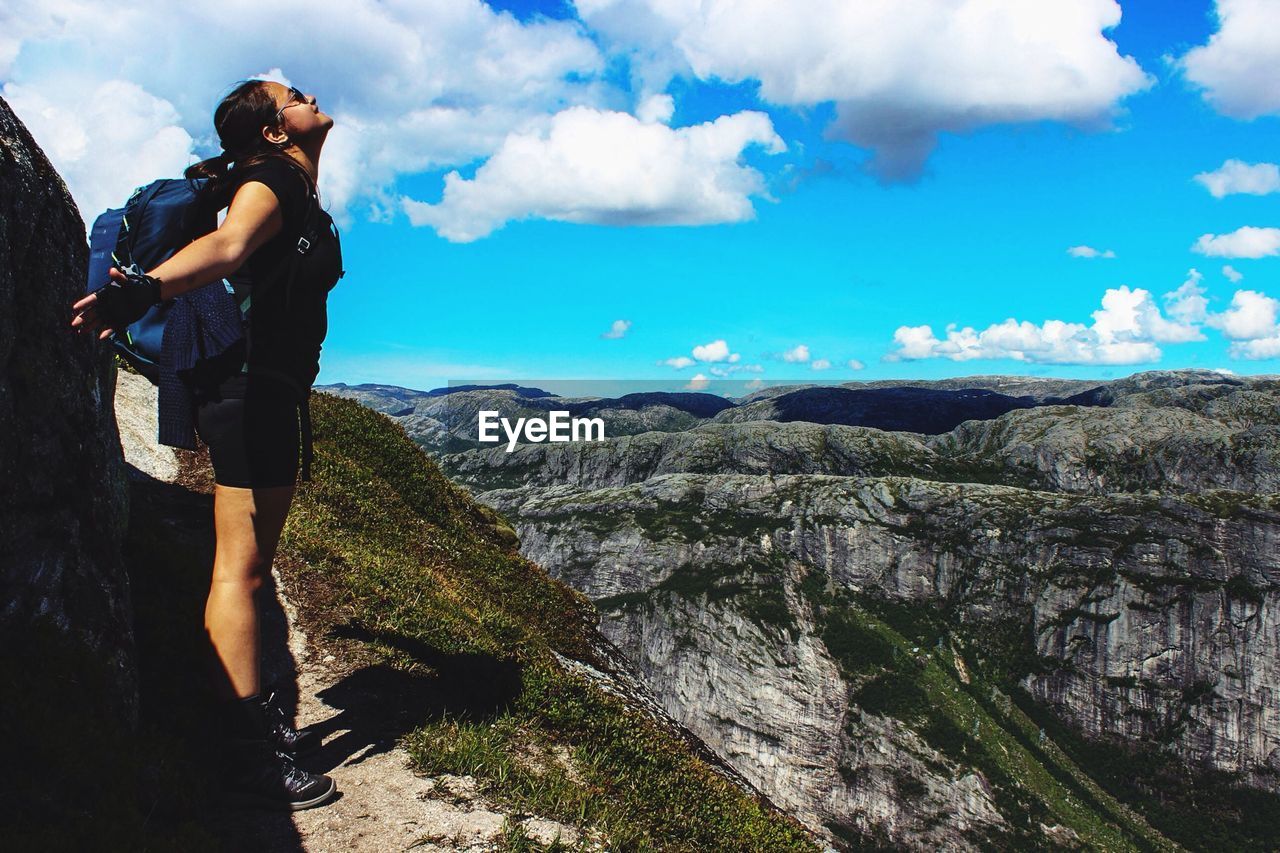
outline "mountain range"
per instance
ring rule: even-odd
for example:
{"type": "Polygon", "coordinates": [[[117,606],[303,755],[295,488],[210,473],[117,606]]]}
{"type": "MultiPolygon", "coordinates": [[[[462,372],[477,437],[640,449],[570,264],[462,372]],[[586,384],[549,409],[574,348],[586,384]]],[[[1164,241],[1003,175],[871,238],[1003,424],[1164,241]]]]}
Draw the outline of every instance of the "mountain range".
{"type": "Polygon", "coordinates": [[[529,396],[521,389],[473,389],[429,397],[391,388],[327,389],[391,413],[453,479],[510,520],[525,554],[591,598],[601,613],[601,629],[640,670],[663,707],[767,795],[833,844],[881,843],[912,849],[1082,846],[1105,849],[1272,848],[1279,839],[1280,773],[1279,487],[1280,378],[1182,370],[1145,372],[1107,382],[993,376],[770,389],[736,400],[656,394],[630,400],[529,396]],[[493,408],[512,418],[567,406],[605,419],[606,441],[492,447],[474,443],[474,412],[493,408]]]}

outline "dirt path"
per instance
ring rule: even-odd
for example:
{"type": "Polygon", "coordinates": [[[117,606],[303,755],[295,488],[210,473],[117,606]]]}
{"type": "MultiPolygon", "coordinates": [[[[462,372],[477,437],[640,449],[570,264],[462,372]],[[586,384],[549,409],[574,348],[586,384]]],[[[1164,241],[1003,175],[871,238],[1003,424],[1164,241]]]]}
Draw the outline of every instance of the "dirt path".
{"type": "MultiPolygon", "coordinates": [[[[508,818],[530,837],[547,845],[559,834],[564,843],[575,844],[579,836],[572,827],[523,815],[510,815],[478,794],[472,778],[447,776],[420,777],[411,770],[407,753],[395,743],[395,734],[404,728],[395,704],[375,690],[366,688],[331,654],[315,647],[301,631],[295,608],[285,594],[279,594],[281,609],[266,614],[277,623],[264,625],[264,636],[286,636],[288,642],[277,644],[275,659],[266,661],[267,677],[286,683],[291,671],[296,671],[297,725],[322,731],[325,745],[318,754],[299,763],[307,769],[329,773],[339,785],[340,797],[323,807],[297,812],[283,819],[281,815],[245,809],[227,810],[221,823],[230,849],[301,850],[318,853],[345,851],[456,850],[498,850],[508,818]]],[[[277,573],[277,590],[284,588],[277,573]]]]}

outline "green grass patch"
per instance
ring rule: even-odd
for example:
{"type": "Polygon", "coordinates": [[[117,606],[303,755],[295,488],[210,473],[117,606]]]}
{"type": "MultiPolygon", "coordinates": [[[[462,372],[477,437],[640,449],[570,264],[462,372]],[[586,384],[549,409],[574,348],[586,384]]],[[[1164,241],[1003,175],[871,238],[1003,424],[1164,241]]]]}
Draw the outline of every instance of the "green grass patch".
{"type": "Polygon", "coordinates": [[[942,616],[927,612],[926,608],[864,596],[830,596],[818,615],[822,638],[853,686],[851,700],[868,712],[895,718],[914,730],[934,749],[955,764],[959,774],[977,770],[993,787],[993,800],[1011,826],[1011,837],[980,841],[1024,849],[1050,848],[1039,824],[1068,826],[1091,848],[1113,850],[1149,850],[1174,849],[1169,842],[1091,780],[1086,772],[1051,744],[1040,739],[1038,727],[1011,703],[993,701],[993,686],[966,666],[964,679],[942,616]]]}

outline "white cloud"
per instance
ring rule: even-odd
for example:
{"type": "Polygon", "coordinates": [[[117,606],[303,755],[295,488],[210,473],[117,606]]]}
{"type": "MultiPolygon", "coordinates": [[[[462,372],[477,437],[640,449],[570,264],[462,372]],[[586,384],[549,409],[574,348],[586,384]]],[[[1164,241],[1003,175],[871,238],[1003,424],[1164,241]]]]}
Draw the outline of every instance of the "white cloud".
{"type": "Polygon", "coordinates": [[[1193,179],[1206,187],[1215,198],[1222,198],[1231,194],[1241,194],[1264,195],[1280,191],[1280,167],[1271,163],[1250,164],[1234,159],[1227,159],[1218,170],[1197,174],[1193,179]]]}
{"type": "Polygon", "coordinates": [[[1222,269],[1222,273],[1227,279],[1233,283],[1238,283],[1244,278],[1243,274],[1239,272],[1231,265],[1225,265],[1222,269]]]}
{"type": "Polygon", "coordinates": [[[626,113],[575,107],[555,114],[548,129],[513,133],[469,181],[455,171],[446,176],[443,200],[435,205],[404,198],[404,207],[414,225],[431,225],[446,239],[465,243],[486,236],[512,220],[536,217],[570,222],[621,225],[686,225],[735,222],[755,217],[750,197],[765,192],[761,173],[739,162],[745,148],[757,144],[772,154],[786,149],[765,113],[745,111],[696,126],[674,129],[658,123],[645,123],[626,113]]]}
{"type": "Polygon", "coordinates": [[[85,86],[82,96],[50,98],[36,89],[10,83],[3,87],[3,96],[27,126],[67,184],[87,224],[106,208],[121,206],[134,188],[158,178],[178,175],[192,160],[193,139],[181,126],[174,106],[127,81],[114,80],[95,85],[84,79],[73,85],[85,86]]]}
{"type": "Polygon", "coordinates": [[[731,355],[726,341],[722,339],[717,339],[707,344],[695,346],[692,350],[693,357],[699,361],[708,362],[716,362],[729,360],[731,355]]]}
{"type": "Polygon", "coordinates": [[[730,366],[713,366],[708,369],[717,376],[725,376],[739,370],[752,370],[754,366],[737,364],[741,357],[739,353],[732,353],[724,339],[717,339],[708,343],[694,346],[691,351],[692,357],[678,356],[667,359],[659,363],[679,369],[691,366],[699,362],[716,365],[721,364],[730,366]]]}
{"type": "Polygon", "coordinates": [[[865,364],[861,361],[856,359],[850,359],[847,363],[848,367],[853,370],[861,370],[865,368],[865,364]]]}
{"type": "Polygon", "coordinates": [[[692,377],[688,383],[684,387],[685,390],[697,391],[704,390],[709,384],[709,379],[703,374],[699,373],[692,377]]]}
{"type": "Polygon", "coordinates": [[[1009,358],[1023,362],[1081,364],[1127,364],[1157,361],[1161,355],[1160,349],[1150,342],[1106,341],[1083,324],[1050,320],[1039,326],[1026,321],[1019,323],[1010,317],[1003,323],[991,326],[980,333],[969,326],[957,331],[956,324],[948,324],[945,340],[936,339],[930,326],[900,327],[893,336],[900,349],[885,356],[886,361],[910,360],[939,357],[960,361],[982,358],[1009,358]]]}
{"type": "Polygon", "coordinates": [[[674,99],[669,94],[654,94],[641,101],[636,110],[636,118],[644,123],[659,123],[668,124],[674,114],[674,99]]]}
{"type": "Polygon", "coordinates": [[[1280,307],[1280,301],[1259,292],[1248,290],[1238,290],[1233,296],[1230,307],[1225,311],[1213,314],[1207,319],[1207,324],[1222,331],[1225,336],[1235,341],[1247,341],[1274,338],[1277,333],[1277,312],[1280,307]]]}
{"type": "Polygon", "coordinates": [[[1119,23],[1121,11],[1115,0],[985,0],[979,3],[950,0],[806,0],[788,3],[765,0],[684,3],[667,0],[575,0],[580,16],[603,37],[608,49],[628,55],[641,91],[661,91],[674,74],[736,82],[758,79],[761,98],[774,104],[805,107],[833,101],[837,109],[832,134],[874,151],[873,169],[884,179],[909,179],[919,174],[941,131],[960,132],[991,124],[1053,120],[1094,127],[1106,124],[1120,99],[1148,87],[1152,82],[1131,57],[1122,57],[1104,32],[1119,23]]]}
{"type": "Polygon", "coordinates": [[[1222,235],[1206,234],[1202,235],[1191,248],[1193,252],[1212,257],[1243,258],[1253,259],[1280,254],[1280,228],[1244,226],[1231,233],[1222,235]]]}
{"type": "Polygon", "coordinates": [[[1204,276],[1195,269],[1191,269],[1185,282],[1179,288],[1161,296],[1166,303],[1165,310],[1169,316],[1185,325],[1204,322],[1206,318],[1208,301],[1204,296],[1205,290],[1199,285],[1204,276]]]}
{"type": "Polygon", "coordinates": [[[811,369],[818,371],[829,369],[831,366],[831,362],[827,359],[817,359],[811,362],[811,369]]]}
{"type": "Polygon", "coordinates": [[[1187,281],[1177,289],[1163,296],[1171,316],[1186,319],[1180,320],[1165,319],[1148,290],[1137,288],[1131,290],[1126,286],[1107,290],[1103,296],[1102,308],[1091,313],[1094,321],[1091,328],[1105,341],[1151,341],[1163,343],[1180,343],[1205,340],[1204,336],[1193,323],[1204,320],[1204,306],[1203,291],[1198,285],[1200,274],[1192,269],[1187,281]]]}
{"type": "Polygon", "coordinates": [[[793,363],[799,363],[808,362],[810,358],[810,353],[807,345],[800,344],[786,351],[781,354],[781,358],[784,362],[793,363]]]}
{"type": "MultiPolygon", "coordinates": [[[[1105,291],[1100,309],[1092,312],[1092,325],[1050,319],[1041,325],[1009,318],[980,332],[971,327],[957,328],[957,324],[947,324],[945,340],[937,338],[929,325],[898,327],[893,338],[898,348],[885,356],[884,361],[895,361],[942,357],[957,361],[1007,358],[1025,362],[1071,364],[1129,364],[1159,361],[1162,352],[1156,343],[1178,343],[1205,339],[1196,324],[1164,318],[1149,291],[1123,286],[1105,291]]],[[[1204,308],[1199,303],[1198,273],[1194,272],[1180,288],[1163,297],[1181,317],[1191,317],[1204,308]]]]}
{"type": "MultiPolygon", "coordinates": [[[[145,140],[127,135],[123,141],[104,136],[106,126],[157,130],[153,107],[141,97],[109,102],[111,122],[101,123],[93,91],[111,80],[131,84],[154,100],[171,104],[177,115],[165,120],[193,138],[200,157],[217,153],[210,117],[218,98],[232,83],[262,70],[264,56],[317,98],[337,122],[325,150],[320,186],[331,209],[366,202],[385,207],[383,196],[399,175],[472,162],[493,152],[509,134],[572,104],[600,105],[622,96],[600,80],[606,61],[580,23],[536,18],[524,23],[477,0],[422,0],[414,3],[366,1],[308,4],[303,15],[294,3],[200,0],[179,4],[142,0],[121,5],[103,0],[12,0],[0,5],[0,78],[25,90],[29,103],[14,110],[27,122],[32,101],[64,107],[59,132],[88,137],[132,155],[145,140]]],[[[114,175],[97,169],[71,177],[75,197],[118,201],[114,175]]],[[[43,148],[55,148],[59,140],[45,129],[34,134],[43,148]]]]}
{"type": "Polygon", "coordinates": [[[632,324],[629,320],[620,319],[614,321],[607,332],[601,333],[601,337],[607,339],[618,339],[623,337],[629,329],[632,324]]]}
{"type": "Polygon", "coordinates": [[[1242,290],[1236,292],[1228,309],[1209,318],[1209,324],[1220,329],[1232,342],[1228,350],[1229,357],[1239,359],[1254,360],[1280,357],[1280,325],[1276,324],[1280,312],[1280,301],[1256,291],[1242,290]]]}
{"type": "Polygon", "coordinates": [[[764,380],[757,378],[747,382],[744,386],[745,389],[749,390],[755,390],[766,386],[764,380]]]}
{"type": "Polygon", "coordinates": [[[1099,250],[1086,245],[1079,245],[1068,248],[1067,253],[1073,257],[1089,259],[1101,258],[1106,259],[1114,259],[1116,256],[1114,251],[1110,250],[1099,250]]]}
{"type": "Polygon", "coordinates": [[[1221,114],[1240,119],[1252,119],[1262,115],[1280,112],[1280,87],[1273,83],[1280,75],[1280,40],[1274,36],[1280,27],[1280,8],[1274,0],[1217,0],[1218,31],[1210,37],[1208,44],[1191,49],[1178,62],[1187,80],[1202,90],[1204,99],[1221,114]]]}
{"type": "Polygon", "coordinates": [[[1231,343],[1228,352],[1229,356],[1234,358],[1254,360],[1275,358],[1280,357],[1280,333],[1269,337],[1231,343]]]}

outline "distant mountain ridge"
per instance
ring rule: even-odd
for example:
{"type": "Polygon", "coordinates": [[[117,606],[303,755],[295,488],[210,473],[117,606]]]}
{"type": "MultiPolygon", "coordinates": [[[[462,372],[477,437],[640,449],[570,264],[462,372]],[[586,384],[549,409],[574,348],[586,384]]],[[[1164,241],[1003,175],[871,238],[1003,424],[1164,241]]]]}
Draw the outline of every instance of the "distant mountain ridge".
{"type": "MultiPolygon", "coordinates": [[[[758,391],[737,399],[701,392],[642,392],[613,397],[562,397],[537,388],[516,385],[466,386],[420,391],[379,384],[319,386],[321,390],[354,400],[403,421],[405,428],[429,451],[448,453],[484,448],[477,436],[478,412],[484,410],[497,411],[503,418],[542,417],[551,409],[568,411],[574,417],[602,417],[606,435],[614,437],[651,431],[680,432],[707,423],[736,423],[754,421],[801,422],[853,426],[930,435],[945,433],[968,420],[990,420],[1010,411],[1048,405],[1108,406],[1130,393],[1178,381],[1170,372],[1152,371],[1137,385],[1087,380],[1031,379],[1024,377],[987,376],[940,380],[885,380],[837,385],[786,386],[758,391]]],[[[1213,371],[1181,372],[1202,377],[1203,381],[1230,384],[1233,380],[1213,371]]]]}

